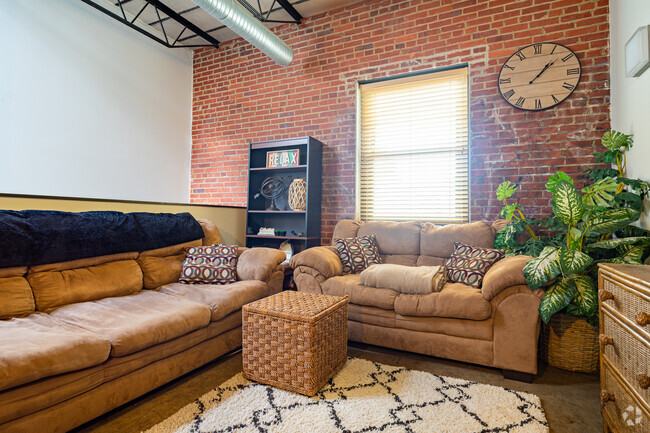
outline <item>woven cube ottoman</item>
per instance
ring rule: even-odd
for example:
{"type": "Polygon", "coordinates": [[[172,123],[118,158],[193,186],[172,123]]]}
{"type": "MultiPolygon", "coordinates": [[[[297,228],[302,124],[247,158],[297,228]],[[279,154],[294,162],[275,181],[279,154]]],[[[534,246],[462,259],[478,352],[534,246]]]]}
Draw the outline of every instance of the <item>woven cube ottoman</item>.
{"type": "Polygon", "coordinates": [[[314,395],[347,361],[347,336],[348,298],[310,293],[289,291],[285,291],[242,306],[242,326],[243,338],[242,349],[244,378],[310,396],[314,395]]]}

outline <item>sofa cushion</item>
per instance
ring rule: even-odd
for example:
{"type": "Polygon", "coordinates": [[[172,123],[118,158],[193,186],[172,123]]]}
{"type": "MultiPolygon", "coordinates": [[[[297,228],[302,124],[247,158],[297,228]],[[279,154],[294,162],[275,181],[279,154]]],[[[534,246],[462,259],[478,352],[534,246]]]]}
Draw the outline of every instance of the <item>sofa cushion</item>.
{"type": "Polygon", "coordinates": [[[489,302],[484,299],[480,290],[460,283],[447,283],[440,292],[423,295],[411,295],[401,294],[395,299],[394,306],[395,313],[405,316],[434,317],[442,317],[462,319],[481,320],[489,318],[491,313],[491,307],[489,302]]]}
{"type": "Polygon", "coordinates": [[[444,264],[445,258],[436,257],[428,256],[419,256],[416,263],[416,266],[444,266],[444,264]]]}
{"type": "Polygon", "coordinates": [[[419,255],[446,258],[452,255],[454,248],[454,242],[458,242],[473,245],[484,248],[494,248],[495,233],[491,226],[485,222],[478,222],[462,224],[453,224],[442,226],[437,226],[429,222],[423,223],[420,235],[420,248],[419,255]]]}
{"type": "Polygon", "coordinates": [[[379,254],[382,259],[382,263],[393,264],[397,265],[410,266],[417,266],[418,256],[414,255],[401,255],[379,254]]]}
{"type": "Polygon", "coordinates": [[[227,284],[235,282],[237,277],[237,254],[238,246],[214,245],[209,246],[204,246],[192,247],[187,250],[186,257],[182,267],[181,275],[178,282],[188,284],[227,284]]]}
{"type": "Polygon", "coordinates": [[[387,310],[393,310],[398,314],[405,316],[434,317],[444,317],[461,319],[482,320],[489,318],[491,314],[491,304],[483,298],[480,290],[459,283],[445,284],[441,291],[425,295],[412,295],[402,294],[389,289],[379,289],[360,285],[360,274],[348,274],[327,279],[321,286],[324,294],[339,296],[348,296],[351,304],[381,308],[387,310]]]}
{"type": "Polygon", "coordinates": [[[379,253],[387,255],[420,255],[420,235],[421,223],[412,221],[410,222],[396,222],[375,221],[363,223],[358,231],[358,236],[376,235],[379,253]]]}
{"type": "Polygon", "coordinates": [[[111,356],[123,356],[172,339],[207,325],[210,321],[211,312],[207,307],[186,299],[156,292],[145,291],[135,295],[100,299],[95,301],[67,305],[50,312],[51,316],[62,321],[96,333],[108,339],[112,344],[111,356]]]}
{"type": "Polygon", "coordinates": [[[138,258],[143,257],[151,257],[149,256],[160,257],[174,256],[176,255],[183,254],[184,256],[186,250],[191,247],[198,246],[202,246],[202,242],[201,238],[196,240],[183,243],[160,248],[151,250],[143,251],[138,254],[138,258]]]}
{"type": "Polygon", "coordinates": [[[244,305],[264,297],[268,294],[268,288],[266,283],[258,280],[248,280],[224,285],[190,285],[179,283],[175,283],[164,286],[160,288],[159,292],[188,299],[197,302],[211,309],[211,321],[217,321],[229,314],[240,309],[244,305]]]}
{"type": "Polygon", "coordinates": [[[121,260],[87,267],[57,271],[57,270],[29,273],[27,277],[33,291],[37,310],[44,311],[64,305],[104,298],[111,296],[122,296],[135,293],[142,289],[143,279],[142,272],[135,260],[121,260]]]}
{"type": "Polygon", "coordinates": [[[205,219],[197,219],[197,222],[200,224],[204,234],[202,241],[202,245],[206,246],[211,245],[218,244],[216,245],[222,244],[222,238],[220,232],[215,223],[209,220],[205,219]]]}
{"type": "Polygon", "coordinates": [[[338,251],[339,257],[342,264],[342,270],[343,274],[352,274],[359,273],[371,265],[382,263],[377,247],[375,235],[361,236],[362,237],[334,239],[334,243],[338,251]]]}
{"type": "Polygon", "coordinates": [[[447,271],[447,277],[450,282],[456,282],[465,284],[480,289],[484,274],[492,267],[492,265],[504,257],[504,252],[501,250],[477,247],[456,242],[454,245],[454,251],[451,257],[445,260],[445,267],[447,271]]]}
{"type": "Polygon", "coordinates": [[[97,266],[106,263],[135,259],[139,256],[137,252],[127,252],[123,253],[120,253],[98,256],[84,258],[60,262],[29,266],[29,274],[49,271],[60,271],[81,268],[86,268],[92,266],[97,266]]]}
{"type": "Polygon", "coordinates": [[[101,363],[92,367],[44,378],[0,392],[0,425],[5,422],[13,420],[45,409],[95,388],[104,382],[105,363],[101,363]]]}
{"type": "Polygon", "coordinates": [[[186,256],[184,253],[181,254],[163,257],[151,256],[141,256],[137,258],[137,262],[143,273],[143,283],[145,289],[155,289],[163,285],[172,283],[178,281],[181,275],[182,266],[186,256]]]}
{"type": "Polygon", "coordinates": [[[38,313],[22,318],[16,318],[6,321],[0,321],[0,391],[54,375],[80,370],[100,364],[108,358],[111,348],[110,342],[102,336],[61,322],[46,314],[38,313]]]}
{"type": "Polygon", "coordinates": [[[31,287],[25,278],[21,276],[13,276],[15,277],[0,278],[0,319],[4,319],[31,313],[35,311],[35,305],[31,287]]]}
{"type": "MultiPolygon", "coordinates": [[[[350,238],[357,237],[359,228],[365,223],[359,220],[354,220],[346,219],[338,222],[335,226],[333,234],[333,239],[340,238],[350,238]]],[[[332,246],[334,243],[332,239],[332,246]]]]}
{"type": "Polygon", "coordinates": [[[393,309],[395,299],[399,293],[392,290],[367,287],[360,284],[360,274],[348,274],[327,279],[321,286],[323,293],[328,295],[343,296],[347,295],[349,298],[349,303],[353,304],[371,306],[391,310],[393,309]]]}
{"type": "Polygon", "coordinates": [[[493,336],[493,320],[490,318],[481,321],[440,317],[426,317],[404,316],[395,313],[394,310],[385,310],[374,307],[362,306],[352,304],[348,306],[349,312],[349,320],[368,324],[394,328],[401,328],[416,331],[441,334],[466,338],[482,340],[492,340],[493,336]]]}

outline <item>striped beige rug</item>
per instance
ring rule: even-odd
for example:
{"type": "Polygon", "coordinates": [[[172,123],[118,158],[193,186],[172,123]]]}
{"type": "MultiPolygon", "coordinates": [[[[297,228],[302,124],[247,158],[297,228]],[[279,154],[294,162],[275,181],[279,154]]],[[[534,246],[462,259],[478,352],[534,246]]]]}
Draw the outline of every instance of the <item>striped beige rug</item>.
{"type": "Polygon", "coordinates": [[[311,398],[248,381],[238,374],[159,424],[151,428],[148,433],[254,432],[293,433],[384,432],[388,433],[419,432],[548,432],[548,425],[538,397],[534,395],[493,386],[380,364],[361,359],[352,358],[320,392],[311,398]]]}

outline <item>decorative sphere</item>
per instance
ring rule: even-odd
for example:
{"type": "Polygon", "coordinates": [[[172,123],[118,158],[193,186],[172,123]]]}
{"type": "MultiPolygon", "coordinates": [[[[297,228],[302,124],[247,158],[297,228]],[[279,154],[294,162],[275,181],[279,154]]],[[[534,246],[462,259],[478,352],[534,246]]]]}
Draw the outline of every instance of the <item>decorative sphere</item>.
{"type": "Polygon", "coordinates": [[[283,182],[280,178],[276,177],[268,177],[263,180],[260,190],[262,196],[268,199],[273,199],[277,198],[281,196],[285,190],[285,186],[283,182]]]}

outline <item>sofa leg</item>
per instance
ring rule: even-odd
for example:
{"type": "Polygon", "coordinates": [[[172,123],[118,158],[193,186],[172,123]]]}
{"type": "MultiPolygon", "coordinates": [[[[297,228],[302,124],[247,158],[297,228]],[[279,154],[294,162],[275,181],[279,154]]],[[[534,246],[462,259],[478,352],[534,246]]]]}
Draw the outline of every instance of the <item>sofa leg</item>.
{"type": "Polygon", "coordinates": [[[532,383],[535,376],[534,374],[521,372],[512,370],[502,369],[503,378],[507,379],[519,381],[521,382],[532,383]]]}

